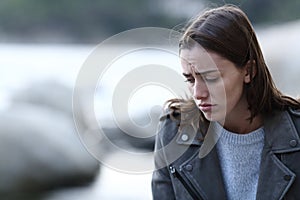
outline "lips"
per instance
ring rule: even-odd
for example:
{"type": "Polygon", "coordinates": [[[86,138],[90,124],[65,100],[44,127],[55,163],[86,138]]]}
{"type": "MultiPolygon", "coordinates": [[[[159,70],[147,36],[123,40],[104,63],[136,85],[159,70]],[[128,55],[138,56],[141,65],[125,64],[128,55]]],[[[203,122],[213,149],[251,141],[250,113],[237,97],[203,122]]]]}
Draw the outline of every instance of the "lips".
{"type": "Polygon", "coordinates": [[[210,112],[215,105],[214,104],[202,103],[203,104],[199,104],[199,107],[201,111],[206,112],[210,112]]]}

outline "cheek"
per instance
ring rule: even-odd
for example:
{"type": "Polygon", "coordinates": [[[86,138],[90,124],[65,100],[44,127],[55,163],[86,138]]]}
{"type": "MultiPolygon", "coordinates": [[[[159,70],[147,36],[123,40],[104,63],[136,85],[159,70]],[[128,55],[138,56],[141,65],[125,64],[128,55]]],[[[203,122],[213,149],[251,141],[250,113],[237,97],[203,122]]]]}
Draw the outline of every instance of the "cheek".
{"type": "Polygon", "coordinates": [[[193,96],[194,92],[194,89],[192,85],[188,85],[188,88],[191,95],[193,96]]]}
{"type": "Polygon", "coordinates": [[[194,89],[194,84],[188,83],[187,81],[186,85],[189,91],[191,96],[193,97],[195,88],[194,89]]]}
{"type": "Polygon", "coordinates": [[[225,86],[226,95],[226,99],[228,107],[231,107],[235,105],[241,98],[243,94],[243,83],[237,82],[238,83],[233,84],[235,83],[228,84],[226,88],[225,86]]]}
{"type": "Polygon", "coordinates": [[[210,96],[212,100],[213,101],[217,103],[221,106],[222,105],[227,107],[231,107],[231,105],[236,103],[240,98],[243,92],[243,84],[239,81],[235,81],[232,79],[221,79],[223,80],[215,84],[208,87],[210,96]]]}
{"type": "Polygon", "coordinates": [[[221,81],[216,84],[210,85],[208,83],[208,89],[209,95],[212,99],[213,100],[221,101],[226,99],[226,91],[223,81],[221,81]]]}

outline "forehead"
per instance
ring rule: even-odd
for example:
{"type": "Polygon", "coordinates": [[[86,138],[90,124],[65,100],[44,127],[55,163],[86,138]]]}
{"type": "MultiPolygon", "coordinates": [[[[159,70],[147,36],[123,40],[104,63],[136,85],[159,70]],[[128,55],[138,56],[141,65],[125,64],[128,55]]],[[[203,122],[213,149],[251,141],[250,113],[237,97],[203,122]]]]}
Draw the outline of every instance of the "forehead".
{"type": "Polygon", "coordinates": [[[182,65],[184,71],[190,71],[191,66],[192,66],[196,69],[194,70],[201,72],[201,71],[214,70],[221,70],[227,60],[218,54],[210,51],[207,51],[199,46],[196,46],[190,49],[182,49],[180,53],[180,57],[182,65]]]}

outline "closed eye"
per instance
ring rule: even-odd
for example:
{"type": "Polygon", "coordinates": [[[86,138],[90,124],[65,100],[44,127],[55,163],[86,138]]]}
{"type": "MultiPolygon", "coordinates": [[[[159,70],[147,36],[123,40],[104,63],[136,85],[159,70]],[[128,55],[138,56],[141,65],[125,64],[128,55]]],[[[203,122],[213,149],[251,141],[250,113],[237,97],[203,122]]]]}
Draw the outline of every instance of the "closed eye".
{"type": "Polygon", "coordinates": [[[185,82],[192,83],[196,82],[195,81],[194,76],[193,78],[192,74],[189,74],[183,73],[183,75],[186,79],[185,82]]]}
{"type": "Polygon", "coordinates": [[[188,78],[184,81],[190,83],[194,83],[195,81],[195,79],[193,78],[188,78]]]}
{"type": "Polygon", "coordinates": [[[208,82],[214,82],[218,80],[219,78],[219,76],[218,76],[207,75],[203,76],[203,79],[208,82]]]}

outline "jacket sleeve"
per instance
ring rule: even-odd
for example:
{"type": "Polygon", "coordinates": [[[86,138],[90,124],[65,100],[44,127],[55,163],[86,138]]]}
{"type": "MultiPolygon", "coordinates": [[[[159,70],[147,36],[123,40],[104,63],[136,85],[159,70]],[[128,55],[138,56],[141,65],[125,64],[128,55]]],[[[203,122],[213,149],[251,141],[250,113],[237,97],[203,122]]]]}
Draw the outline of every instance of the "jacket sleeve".
{"type": "Polygon", "coordinates": [[[155,151],[154,155],[155,169],[152,176],[152,192],[153,200],[170,200],[175,199],[175,197],[172,182],[168,168],[168,165],[167,160],[165,157],[164,146],[168,143],[169,139],[173,136],[176,129],[176,127],[174,131],[174,128],[175,124],[172,121],[169,116],[163,116],[158,126],[155,145],[155,151]]]}

